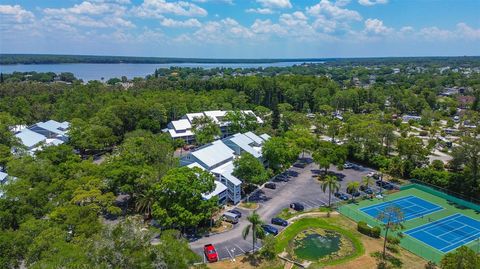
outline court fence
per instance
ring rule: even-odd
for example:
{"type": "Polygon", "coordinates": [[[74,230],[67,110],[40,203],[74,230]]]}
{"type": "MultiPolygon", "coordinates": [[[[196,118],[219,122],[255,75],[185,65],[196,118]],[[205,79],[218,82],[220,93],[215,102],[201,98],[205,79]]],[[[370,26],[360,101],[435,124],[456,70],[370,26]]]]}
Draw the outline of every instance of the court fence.
{"type": "Polygon", "coordinates": [[[413,179],[410,181],[414,183],[406,185],[400,187],[400,190],[405,190],[413,188],[416,188],[423,191],[442,198],[462,206],[472,209],[476,211],[480,211],[480,205],[480,201],[475,200],[471,198],[463,198],[455,197],[460,195],[455,193],[455,196],[448,194],[444,190],[439,187],[432,185],[427,186],[426,183],[422,182],[413,179]],[[465,200],[469,199],[470,201],[465,200]]]}

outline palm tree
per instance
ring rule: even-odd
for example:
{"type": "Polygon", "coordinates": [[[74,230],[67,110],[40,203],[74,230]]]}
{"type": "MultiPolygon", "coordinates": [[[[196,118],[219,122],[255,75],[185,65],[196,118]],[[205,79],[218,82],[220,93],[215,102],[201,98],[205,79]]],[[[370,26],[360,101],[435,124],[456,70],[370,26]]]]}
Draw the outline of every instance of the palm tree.
{"type": "Polygon", "coordinates": [[[328,187],[329,200],[328,198],[328,206],[330,209],[331,205],[331,195],[334,191],[338,191],[340,188],[340,184],[335,176],[327,175],[321,185],[323,192],[325,193],[328,187]]]}
{"type": "Polygon", "coordinates": [[[354,194],[358,191],[360,184],[360,183],[356,181],[352,181],[347,184],[347,192],[351,194],[352,198],[352,201],[354,201],[354,194]]]}
{"type": "Polygon", "coordinates": [[[368,176],[364,176],[363,178],[362,176],[362,184],[368,188],[369,186],[374,184],[374,180],[373,178],[368,176]]]}
{"type": "Polygon", "coordinates": [[[142,193],[137,197],[135,207],[136,211],[141,213],[147,216],[145,220],[148,220],[152,218],[152,207],[155,201],[156,196],[153,191],[149,190],[147,191],[142,193]]]}
{"type": "Polygon", "coordinates": [[[388,234],[389,230],[395,231],[397,229],[402,227],[402,223],[404,220],[404,216],[403,212],[399,207],[393,206],[389,206],[384,209],[384,211],[380,212],[377,218],[379,220],[384,223],[385,233],[384,239],[383,254],[382,253],[383,260],[385,260],[386,254],[386,247],[388,234]]]}
{"type": "Polygon", "coordinates": [[[260,218],[260,216],[254,211],[251,215],[247,217],[247,219],[250,223],[250,224],[246,226],[242,232],[242,235],[245,241],[248,236],[251,229],[252,233],[252,254],[254,253],[256,240],[263,232],[261,225],[263,222],[260,218]]]}

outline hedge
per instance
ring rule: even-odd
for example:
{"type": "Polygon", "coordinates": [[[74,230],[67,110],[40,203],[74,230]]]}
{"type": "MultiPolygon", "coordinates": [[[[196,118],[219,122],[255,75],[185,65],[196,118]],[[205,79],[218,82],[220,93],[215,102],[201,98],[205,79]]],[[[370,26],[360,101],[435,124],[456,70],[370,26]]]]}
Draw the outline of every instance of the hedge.
{"type": "Polygon", "coordinates": [[[357,230],[361,233],[370,236],[370,237],[379,238],[380,236],[381,229],[377,226],[373,227],[372,228],[368,226],[366,222],[360,221],[357,225],[357,230]]]}

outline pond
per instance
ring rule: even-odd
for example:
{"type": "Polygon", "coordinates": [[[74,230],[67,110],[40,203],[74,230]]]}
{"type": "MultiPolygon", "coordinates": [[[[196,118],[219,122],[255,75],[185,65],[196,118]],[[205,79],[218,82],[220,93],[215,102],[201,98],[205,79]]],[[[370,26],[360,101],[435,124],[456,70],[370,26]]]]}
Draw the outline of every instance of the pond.
{"type": "Polygon", "coordinates": [[[332,261],[347,256],[352,253],[353,247],[351,241],[346,238],[339,233],[332,231],[320,229],[308,229],[299,233],[290,243],[291,251],[296,260],[310,261],[314,262],[323,261],[332,261]]]}
{"type": "Polygon", "coordinates": [[[325,232],[325,234],[321,235],[317,233],[307,231],[303,231],[308,233],[304,237],[300,238],[296,238],[295,243],[294,252],[297,257],[301,259],[314,261],[336,252],[340,250],[340,244],[341,242],[339,234],[332,232],[325,232]]]}

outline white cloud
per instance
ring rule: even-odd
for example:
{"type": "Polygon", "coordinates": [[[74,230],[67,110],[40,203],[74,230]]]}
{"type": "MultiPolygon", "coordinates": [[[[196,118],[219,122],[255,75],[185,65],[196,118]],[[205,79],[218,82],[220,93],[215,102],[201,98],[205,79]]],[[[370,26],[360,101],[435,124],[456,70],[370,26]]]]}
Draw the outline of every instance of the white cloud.
{"type": "Polygon", "coordinates": [[[105,28],[134,28],[135,26],[132,22],[124,18],[127,9],[122,5],[114,3],[107,3],[107,1],[97,1],[93,2],[85,1],[68,8],[47,8],[43,9],[44,17],[42,18],[42,22],[45,26],[55,28],[61,27],[64,29],[73,29],[76,27],[105,28]]]}
{"type": "Polygon", "coordinates": [[[201,24],[198,20],[193,18],[182,21],[178,20],[174,20],[169,18],[166,18],[161,21],[161,25],[167,27],[200,27],[201,25],[201,24]]]}
{"type": "Polygon", "coordinates": [[[254,13],[266,15],[267,14],[271,14],[275,13],[269,8],[252,8],[244,10],[248,13],[254,13]]]}
{"type": "Polygon", "coordinates": [[[206,10],[195,4],[183,1],[168,2],[165,0],[146,0],[139,6],[134,8],[133,12],[136,16],[141,17],[162,18],[166,14],[171,14],[181,16],[194,17],[198,17],[205,16],[209,13],[206,10]]]}
{"type": "Polygon", "coordinates": [[[252,31],[257,34],[271,34],[280,35],[284,35],[288,32],[283,27],[278,24],[273,24],[269,19],[265,20],[262,20],[258,19],[252,24],[251,29],[252,31]]]}
{"type": "Polygon", "coordinates": [[[388,3],[388,0],[358,0],[358,2],[360,5],[367,6],[373,6],[379,4],[384,4],[388,3]]]}
{"type": "Polygon", "coordinates": [[[362,18],[360,14],[356,11],[344,8],[340,6],[336,5],[331,2],[327,0],[322,0],[314,6],[307,7],[307,14],[314,16],[324,16],[328,18],[336,20],[353,21],[360,21],[362,18]]]}
{"type": "Polygon", "coordinates": [[[464,38],[471,39],[479,39],[480,41],[480,27],[479,29],[475,29],[462,22],[457,24],[457,28],[456,29],[459,36],[464,38]]]}
{"type": "Polygon", "coordinates": [[[290,8],[292,7],[292,3],[291,5],[290,0],[256,0],[258,3],[264,7],[273,9],[278,8],[290,8]]]}
{"type": "Polygon", "coordinates": [[[365,31],[368,33],[380,35],[387,34],[394,30],[393,29],[385,26],[381,20],[377,19],[370,19],[370,18],[365,21],[365,31]]]}
{"type": "Polygon", "coordinates": [[[19,5],[0,5],[0,23],[2,24],[5,22],[10,22],[23,23],[31,21],[35,18],[34,17],[33,13],[24,9],[19,5]]]}

